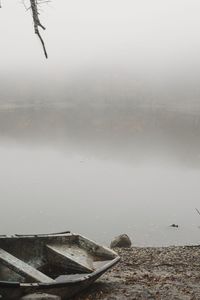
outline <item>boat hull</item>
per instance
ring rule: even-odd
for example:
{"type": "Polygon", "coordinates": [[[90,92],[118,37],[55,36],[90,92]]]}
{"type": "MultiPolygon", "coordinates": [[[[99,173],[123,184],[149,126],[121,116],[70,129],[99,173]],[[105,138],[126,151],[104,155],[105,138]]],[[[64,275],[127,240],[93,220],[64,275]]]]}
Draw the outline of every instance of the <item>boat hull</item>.
{"type": "MultiPolygon", "coordinates": [[[[81,268],[85,268],[85,264],[81,264],[80,273],[78,270],[78,276],[75,274],[63,276],[60,280],[56,280],[51,282],[19,282],[0,280],[0,294],[2,297],[2,299],[7,299],[11,300],[16,299],[20,299],[27,295],[32,294],[42,293],[52,295],[60,296],[61,299],[68,299],[78,293],[87,288],[97,279],[104,273],[118,262],[120,258],[117,254],[110,249],[100,246],[94,242],[87,239],[81,236],[67,233],[67,234],[60,233],[62,234],[51,235],[25,236],[4,237],[0,238],[0,249],[5,245],[5,250],[10,250],[9,245],[9,240],[14,238],[19,244],[24,242],[25,245],[28,240],[28,245],[32,239],[33,242],[36,238],[36,244],[41,242],[42,244],[47,241],[52,242],[61,240],[63,244],[64,239],[69,240],[78,241],[79,246],[85,249],[87,248],[87,253],[89,253],[89,258],[98,256],[97,267],[92,271],[85,274],[81,268]],[[39,242],[38,239],[42,239],[39,242]]],[[[26,261],[30,251],[29,248],[25,254],[26,261]]],[[[55,255],[56,254],[62,255],[56,249],[55,255]]],[[[74,243],[74,241],[70,248],[72,252],[74,243]]],[[[11,240],[11,244],[12,246],[13,240],[11,240]]],[[[77,268],[77,267],[76,264],[73,265],[77,268]]],[[[20,255],[16,252],[18,256],[20,255]]],[[[87,271],[87,267],[85,270],[87,271]]]]}

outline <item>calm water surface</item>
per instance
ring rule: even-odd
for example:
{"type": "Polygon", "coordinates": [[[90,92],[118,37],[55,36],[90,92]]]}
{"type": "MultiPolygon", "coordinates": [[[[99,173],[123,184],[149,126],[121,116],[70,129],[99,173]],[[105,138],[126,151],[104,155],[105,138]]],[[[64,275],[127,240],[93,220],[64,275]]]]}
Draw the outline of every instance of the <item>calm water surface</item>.
{"type": "Polygon", "coordinates": [[[172,105],[171,107],[151,106],[104,105],[100,106],[90,105],[83,106],[77,105],[52,104],[46,107],[40,106],[2,106],[0,112],[0,174],[1,208],[0,212],[1,224],[0,234],[54,232],[68,230],[81,233],[100,242],[109,243],[113,236],[126,232],[130,235],[135,245],[152,245],[195,244],[200,242],[200,216],[195,212],[195,207],[200,208],[200,114],[197,108],[191,109],[172,105]],[[179,224],[179,229],[169,227],[171,223],[179,224]]]}

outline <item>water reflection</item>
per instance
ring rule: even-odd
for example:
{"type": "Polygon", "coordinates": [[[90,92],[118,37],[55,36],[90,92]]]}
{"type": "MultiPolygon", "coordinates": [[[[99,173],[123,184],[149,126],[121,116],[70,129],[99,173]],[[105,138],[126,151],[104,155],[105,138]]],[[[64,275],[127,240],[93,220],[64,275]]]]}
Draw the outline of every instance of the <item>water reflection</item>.
{"type": "Polygon", "coordinates": [[[1,106],[0,115],[0,184],[2,208],[0,212],[1,222],[1,233],[20,233],[61,231],[70,229],[82,233],[102,242],[107,242],[116,234],[123,232],[130,234],[137,245],[157,245],[195,243],[199,242],[199,230],[200,219],[195,211],[195,207],[200,207],[199,200],[200,191],[199,184],[200,141],[199,137],[200,129],[200,116],[198,107],[189,108],[175,105],[168,106],[115,104],[111,105],[81,104],[75,105],[63,103],[52,104],[47,106],[37,105],[19,105],[1,106]],[[172,223],[177,223],[181,226],[177,229],[168,227],[172,223]]]}

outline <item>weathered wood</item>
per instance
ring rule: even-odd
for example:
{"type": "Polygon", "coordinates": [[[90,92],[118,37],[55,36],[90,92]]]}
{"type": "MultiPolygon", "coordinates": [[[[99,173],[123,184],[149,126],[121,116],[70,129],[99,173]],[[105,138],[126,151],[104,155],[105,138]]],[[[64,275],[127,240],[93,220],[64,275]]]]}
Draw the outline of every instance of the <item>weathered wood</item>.
{"type": "Polygon", "coordinates": [[[111,249],[104,246],[101,246],[96,243],[93,241],[86,238],[82,236],[79,236],[79,244],[81,248],[85,249],[91,253],[92,255],[100,257],[104,260],[110,260],[115,258],[116,257],[116,253],[112,250],[111,249]]]}
{"type": "Polygon", "coordinates": [[[53,282],[55,281],[51,278],[47,276],[31,266],[4,250],[0,248],[0,262],[12,270],[21,275],[35,282],[43,282],[48,283],[53,282]]]}
{"type": "Polygon", "coordinates": [[[52,295],[44,293],[37,293],[33,294],[27,295],[21,298],[20,300],[61,300],[61,297],[56,295],[52,295]]]}
{"type": "Polygon", "coordinates": [[[17,300],[15,299],[30,300],[53,299],[58,296],[62,299],[70,299],[76,294],[90,285],[105,272],[119,261],[118,255],[109,249],[106,250],[99,245],[87,239],[76,234],[63,233],[57,234],[49,234],[13,236],[0,236],[0,281],[1,285],[0,292],[2,299],[17,300]],[[45,273],[41,276],[46,276],[46,280],[40,276],[40,272],[45,273]],[[33,283],[39,281],[46,284],[41,284],[33,283]]]}
{"type": "Polygon", "coordinates": [[[68,248],[70,247],[64,247],[61,245],[46,245],[48,259],[52,264],[52,262],[65,268],[72,269],[82,272],[86,273],[90,273],[94,271],[94,267],[93,264],[92,259],[90,259],[87,253],[82,249],[78,249],[74,247],[68,248]]]}

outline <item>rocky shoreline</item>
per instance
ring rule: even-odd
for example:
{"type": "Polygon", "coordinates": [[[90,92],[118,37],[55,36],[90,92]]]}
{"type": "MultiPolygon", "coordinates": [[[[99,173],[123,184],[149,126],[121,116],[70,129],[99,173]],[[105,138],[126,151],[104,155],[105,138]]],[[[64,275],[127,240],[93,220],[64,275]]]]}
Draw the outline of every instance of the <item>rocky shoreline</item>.
{"type": "Polygon", "coordinates": [[[106,299],[115,300],[125,300],[123,299],[141,300],[200,300],[200,246],[173,246],[171,247],[146,247],[142,248],[136,247],[119,249],[121,248],[115,248],[115,251],[119,253],[121,260],[115,267],[97,281],[90,289],[72,299],[75,300],[108,300],[106,299]]]}

